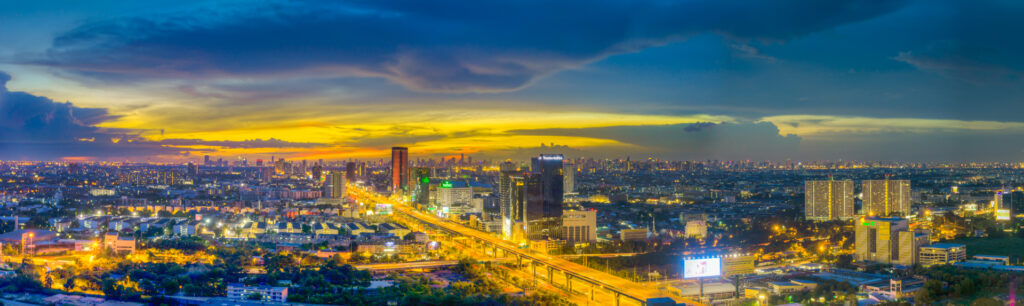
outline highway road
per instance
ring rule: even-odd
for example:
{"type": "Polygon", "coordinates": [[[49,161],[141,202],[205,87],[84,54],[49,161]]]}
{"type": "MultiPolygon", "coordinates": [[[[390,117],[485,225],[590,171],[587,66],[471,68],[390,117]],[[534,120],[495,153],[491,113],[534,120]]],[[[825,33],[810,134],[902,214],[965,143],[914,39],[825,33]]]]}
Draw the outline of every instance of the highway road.
{"type": "Polygon", "coordinates": [[[359,270],[369,270],[373,271],[386,270],[396,270],[419,269],[436,268],[456,265],[459,261],[423,261],[421,262],[410,262],[392,263],[370,264],[354,265],[354,267],[359,270]]]}
{"type": "MultiPolygon", "coordinates": [[[[527,250],[490,234],[466,227],[462,225],[442,219],[438,217],[420,212],[407,205],[389,199],[357,187],[348,189],[356,199],[361,199],[365,202],[387,203],[392,205],[393,210],[421,221],[460,235],[473,238],[515,253],[527,259],[568,272],[574,277],[599,286],[605,288],[620,292],[624,295],[640,301],[645,301],[652,298],[669,296],[654,288],[646,287],[636,283],[556,257],[527,250]]],[[[688,304],[700,304],[696,302],[674,298],[679,302],[684,302],[688,304]]],[[[624,303],[629,299],[623,299],[624,303]]]]}

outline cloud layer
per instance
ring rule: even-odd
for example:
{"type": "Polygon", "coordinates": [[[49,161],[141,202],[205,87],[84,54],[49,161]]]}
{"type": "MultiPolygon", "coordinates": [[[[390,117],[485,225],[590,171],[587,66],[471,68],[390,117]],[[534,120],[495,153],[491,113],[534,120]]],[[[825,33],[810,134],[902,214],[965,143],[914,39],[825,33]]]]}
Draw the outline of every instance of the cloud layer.
{"type": "Polygon", "coordinates": [[[901,7],[903,1],[849,0],[823,2],[811,0],[768,1],[712,0],[667,1],[573,1],[553,3],[549,1],[419,1],[387,0],[379,1],[276,1],[263,5],[243,7],[225,4],[177,12],[88,22],[57,37],[45,56],[31,62],[61,68],[89,78],[129,83],[148,78],[201,79],[222,78],[255,78],[299,76],[340,77],[381,77],[416,91],[447,92],[481,92],[514,90],[530,84],[536,78],[619,53],[633,52],[702,33],[716,33],[740,41],[780,41],[884,14],[901,7]]]}
{"type": "Polygon", "coordinates": [[[100,128],[96,125],[119,118],[103,108],[79,108],[69,102],[59,103],[48,98],[23,92],[9,91],[6,86],[11,77],[8,73],[0,72],[0,159],[15,160],[55,160],[71,157],[84,157],[104,160],[130,158],[151,158],[188,154],[192,152],[212,152],[218,149],[291,148],[309,148],[326,146],[318,143],[294,143],[271,138],[266,140],[257,139],[242,141],[210,141],[195,139],[168,139],[152,141],[140,136],[142,131],[100,128]]]}
{"type": "Polygon", "coordinates": [[[757,123],[706,123],[642,126],[616,126],[595,128],[518,130],[511,132],[527,135],[575,136],[608,139],[635,146],[621,153],[629,153],[666,158],[692,160],[709,159],[782,159],[793,156],[799,150],[800,138],[794,135],[781,136],[778,129],[774,124],[767,122],[757,123]]]}

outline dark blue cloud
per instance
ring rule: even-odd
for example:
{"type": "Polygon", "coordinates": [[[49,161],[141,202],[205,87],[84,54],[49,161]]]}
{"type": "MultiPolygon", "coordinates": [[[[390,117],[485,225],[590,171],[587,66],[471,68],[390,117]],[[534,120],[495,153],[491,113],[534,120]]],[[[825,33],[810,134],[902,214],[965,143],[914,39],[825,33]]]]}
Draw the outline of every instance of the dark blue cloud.
{"type": "Polygon", "coordinates": [[[0,72],[0,159],[39,160],[50,160],[73,156],[121,156],[176,153],[157,144],[136,143],[138,137],[133,134],[106,131],[94,125],[115,119],[106,109],[77,107],[68,102],[62,103],[55,102],[48,98],[33,95],[23,92],[7,91],[6,84],[11,78],[8,74],[0,72]]]}
{"type": "Polygon", "coordinates": [[[504,91],[521,88],[541,76],[576,67],[613,54],[632,52],[702,33],[716,33],[742,43],[748,41],[782,41],[841,25],[879,16],[900,8],[903,1],[859,0],[829,1],[805,0],[773,1],[707,0],[671,1],[418,1],[291,1],[244,7],[227,5],[155,15],[130,17],[88,22],[57,37],[46,55],[31,62],[63,68],[96,79],[125,82],[154,78],[201,79],[224,77],[349,76],[378,76],[417,91],[455,92],[504,91]]]}
{"type": "Polygon", "coordinates": [[[892,58],[898,61],[904,62],[924,71],[935,73],[943,76],[966,81],[978,85],[1005,85],[1018,86],[1024,71],[1024,60],[1019,56],[1024,50],[1024,41],[1007,37],[1024,31],[1024,5],[1018,2],[1004,1],[979,1],[973,2],[939,1],[931,4],[931,8],[935,11],[926,21],[944,30],[928,35],[929,40],[921,46],[907,49],[892,58]]]}
{"type": "Polygon", "coordinates": [[[0,159],[11,160],[56,160],[68,157],[90,157],[100,159],[114,159],[163,155],[186,155],[192,152],[209,152],[217,149],[196,149],[189,146],[206,146],[218,148],[306,148],[324,146],[316,143],[295,143],[276,139],[236,141],[208,141],[192,139],[167,139],[159,141],[149,141],[139,136],[142,130],[108,129],[97,127],[98,124],[117,119],[118,116],[110,114],[107,109],[78,107],[69,102],[60,103],[47,98],[23,92],[9,91],[5,85],[12,77],[0,71],[0,159]]]}

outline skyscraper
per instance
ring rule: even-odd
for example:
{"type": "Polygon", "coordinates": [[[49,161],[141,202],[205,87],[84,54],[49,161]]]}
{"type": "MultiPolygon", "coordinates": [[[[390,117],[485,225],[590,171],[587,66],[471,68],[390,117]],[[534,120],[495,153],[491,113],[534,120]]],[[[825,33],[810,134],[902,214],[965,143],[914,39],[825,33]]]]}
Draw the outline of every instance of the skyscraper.
{"type": "Polygon", "coordinates": [[[499,192],[499,208],[503,223],[502,234],[507,239],[512,239],[513,222],[519,222],[524,221],[515,213],[517,208],[521,208],[520,200],[517,196],[522,187],[518,186],[523,182],[521,174],[518,171],[516,164],[510,161],[505,161],[499,167],[500,170],[498,186],[499,192]],[[514,179],[519,174],[518,182],[514,179]]]}
{"type": "Polygon", "coordinates": [[[345,179],[343,175],[340,171],[331,171],[326,175],[326,179],[323,186],[324,189],[322,197],[327,198],[334,198],[332,199],[342,198],[345,194],[345,179]]]}
{"type": "Polygon", "coordinates": [[[561,224],[563,196],[564,192],[563,163],[563,155],[541,155],[531,159],[531,173],[525,178],[525,191],[526,201],[524,210],[526,219],[525,230],[528,239],[541,239],[551,237],[558,237],[561,224]]]}
{"type": "Polygon", "coordinates": [[[320,181],[320,180],[323,176],[323,168],[321,164],[316,164],[312,167],[311,172],[311,174],[314,181],[320,181]]]}
{"type": "Polygon", "coordinates": [[[511,173],[504,184],[507,184],[507,195],[502,196],[505,202],[502,207],[502,234],[506,240],[518,240],[526,238],[525,226],[527,221],[526,213],[526,178],[530,175],[526,173],[511,173]]]}
{"type": "Polygon", "coordinates": [[[574,164],[570,164],[566,163],[564,166],[563,174],[564,180],[563,185],[565,194],[571,194],[575,193],[575,181],[576,167],[574,164]]]}
{"type": "Polygon", "coordinates": [[[392,192],[396,194],[401,194],[406,191],[409,185],[408,152],[408,148],[404,147],[392,147],[392,192]]]}
{"type": "Polygon", "coordinates": [[[412,172],[413,180],[413,188],[410,190],[413,197],[413,201],[421,205],[425,206],[429,204],[429,198],[430,172],[431,172],[429,168],[424,168],[421,167],[417,168],[413,168],[412,172]]]}
{"type": "Polygon", "coordinates": [[[893,180],[886,179],[882,180],[866,180],[862,182],[863,202],[863,209],[866,214],[877,216],[887,216],[895,214],[905,215],[910,212],[911,197],[909,180],[893,180]]]}
{"type": "Polygon", "coordinates": [[[814,180],[805,182],[805,219],[818,221],[841,220],[846,220],[854,217],[854,188],[852,180],[814,180]]]}
{"type": "Polygon", "coordinates": [[[356,166],[355,162],[347,162],[345,169],[346,176],[346,180],[351,181],[355,181],[356,179],[356,166]]]}
{"type": "Polygon", "coordinates": [[[189,178],[193,180],[197,180],[199,171],[198,169],[198,165],[191,163],[193,162],[188,162],[187,167],[188,174],[189,178]]]}

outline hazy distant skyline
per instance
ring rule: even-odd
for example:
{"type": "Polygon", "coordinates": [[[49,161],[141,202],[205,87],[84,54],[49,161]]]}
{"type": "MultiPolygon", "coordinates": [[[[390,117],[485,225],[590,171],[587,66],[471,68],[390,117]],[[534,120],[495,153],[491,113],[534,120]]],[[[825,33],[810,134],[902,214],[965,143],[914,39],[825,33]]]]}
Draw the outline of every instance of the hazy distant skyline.
{"type": "Polygon", "coordinates": [[[1024,43],[1015,38],[1024,28],[1024,4],[1012,1],[720,1],[384,1],[201,1],[65,1],[0,3],[0,159],[185,160],[208,154],[217,158],[277,156],[292,159],[381,158],[391,146],[409,146],[412,159],[465,153],[484,158],[515,157],[547,152],[578,156],[683,159],[966,161],[1024,161],[1024,105],[1021,100],[1024,43]]]}

